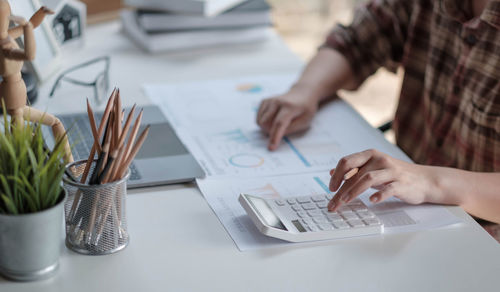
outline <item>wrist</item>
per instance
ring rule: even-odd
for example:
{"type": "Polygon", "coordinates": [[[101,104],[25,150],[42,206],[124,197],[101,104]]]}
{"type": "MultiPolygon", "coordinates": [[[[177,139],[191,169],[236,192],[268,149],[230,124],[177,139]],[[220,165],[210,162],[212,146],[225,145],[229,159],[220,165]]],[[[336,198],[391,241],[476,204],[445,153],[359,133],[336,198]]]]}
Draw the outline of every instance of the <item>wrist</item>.
{"type": "Polygon", "coordinates": [[[427,176],[430,183],[430,187],[425,196],[426,202],[439,204],[456,205],[463,205],[463,194],[467,192],[465,186],[462,186],[460,170],[443,167],[429,166],[424,166],[426,169],[427,176]]]}
{"type": "Polygon", "coordinates": [[[312,102],[317,105],[322,101],[332,95],[324,92],[320,89],[318,85],[310,84],[305,82],[299,81],[292,85],[292,86],[289,91],[292,93],[296,94],[296,95],[304,97],[307,101],[312,102]]]}

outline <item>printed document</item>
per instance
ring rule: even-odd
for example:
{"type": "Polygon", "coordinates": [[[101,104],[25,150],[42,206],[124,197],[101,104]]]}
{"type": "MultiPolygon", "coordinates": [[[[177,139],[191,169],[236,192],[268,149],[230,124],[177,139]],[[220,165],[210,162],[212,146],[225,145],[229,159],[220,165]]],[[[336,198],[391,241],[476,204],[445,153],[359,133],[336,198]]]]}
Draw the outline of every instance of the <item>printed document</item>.
{"type": "MultiPolygon", "coordinates": [[[[351,106],[340,100],[329,103],[320,109],[308,131],[285,137],[277,151],[267,151],[268,138],[260,130],[255,121],[259,104],[263,99],[285,93],[298,76],[294,74],[282,75],[256,76],[231,79],[177,84],[145,85],[144,89],[148,97],[160,107],[186,146],[202,166],[207,174],[206,178],[197,181],[200,190],[241,251],[290,243],[267,237],[259,233],[240,205],[237,199],[241,192],[273,198],[315,194],[328,192],[329,170],[335,166],[340,158],[349,154],[372,148],[406,161],[411,161],[400,149],[386,141],[382,134],[369,125],[351,106]]],[[[366,198],[373,191],[369,190],[361,197],[384,222],[386,234],[427,229],[458,223],[459,219],[447,211],[444,207],[428,205],[412,206],[395,199],[372,206],[366,198]]]]}

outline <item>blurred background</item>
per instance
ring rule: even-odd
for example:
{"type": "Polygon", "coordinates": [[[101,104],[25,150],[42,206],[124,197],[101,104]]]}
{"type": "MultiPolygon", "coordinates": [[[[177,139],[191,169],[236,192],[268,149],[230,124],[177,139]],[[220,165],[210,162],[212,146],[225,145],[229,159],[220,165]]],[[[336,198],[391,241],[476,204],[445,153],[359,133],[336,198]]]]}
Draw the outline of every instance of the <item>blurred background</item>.
{"type": "MultiPolygon", "coordinates": [[[[347,24],[351,22],[355,7],[366,0],[267,0],[273,8],[272,12],[275,28],[292,51],[305,62],[313,56],[318,48],[323,42],[330,29],[337,23],[347,24]]],[[[376,75],[372,77],[356,92],[341,93],[343,97],[349,102],[374,126],[378,126],[392,119],[397,105],[397,99],[399,95],[400,83],[401,78],[394,74],[383,69],[378,71],[376,75]]],[[[387,138],[393,142],[392,133],[388,133],[387,138]]]]}
{"type": "MultiPolygon", "coordinates": [[[[329,30],[337,23],[347,24],[351,21],[355,7],[366,0],[267,0],[272,8],[271,12],[274,28],[288,46],[303,62],[307,62],[315,53],[317,49],[322,43],[329,30]]],[[[374,126],[379,126],[387,121],[391,120],[396,108],[401,77],[384,70],[379,70],[376,75],[370,78],[358,91],[342,93],[343,97],[350,103],[374,126]]],[[[88,23],[97,22],[118,17],[118,11],[122,4],[120,0],[83,0],[87,5],[89,17],[88,23]]],[[[392,132],[386,135],[389,140],[393,141],[392,132]]]]}

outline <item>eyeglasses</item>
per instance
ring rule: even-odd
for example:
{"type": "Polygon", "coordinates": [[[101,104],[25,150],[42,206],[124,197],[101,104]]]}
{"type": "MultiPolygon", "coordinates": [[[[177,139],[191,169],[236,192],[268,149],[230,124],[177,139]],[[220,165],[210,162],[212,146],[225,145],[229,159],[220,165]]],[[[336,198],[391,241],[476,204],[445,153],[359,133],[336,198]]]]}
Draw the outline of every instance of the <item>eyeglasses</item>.
{"type": "Polygon", "coordinates": [[[109,74],[110,56],[102,56],[80,64],[66,70],[60,74],[53,86],[48,97],[52,97],[62,81],[65,81],[77,85],[89,87],[93,87],[94,91],[94,98],[97,104],[100,104],[104,99],[107,94],[109,87],[109,74]],[[104,62],[105,64],[104,70],[97,75],[94,81],[89,82],[76,79],[67,75],[71,73],[83,68],[99,63],[100,62],[104,62]]]}

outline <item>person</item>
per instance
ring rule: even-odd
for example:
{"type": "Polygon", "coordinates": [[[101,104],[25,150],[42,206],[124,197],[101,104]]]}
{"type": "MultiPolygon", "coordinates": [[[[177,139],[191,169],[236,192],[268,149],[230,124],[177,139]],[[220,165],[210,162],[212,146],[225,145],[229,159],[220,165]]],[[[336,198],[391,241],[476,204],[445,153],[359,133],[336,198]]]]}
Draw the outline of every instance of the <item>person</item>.
{"type": "Polygon", "coordinates": [[[341,90],[354,90],[381,67],[394,71],[401,66],[405,71],[398,105],[393,124],[397,145],[417,163],[408,163],[372,149],[342,157],[331,172],[330,191],[337,191],[327,208],[334,212],[343,204],[352,200],[370,187],[377,190],[369,199],[375,204],[393,196],[411,204],[430,203],[459,205],[471,215],[500,224],[500,1],[489,0],[371,0],[357,9],[352,23],[348,26],[337,25],[327,37],[324,44],[310,61],[295,84],[283,95],[265,99],[260,105],[257,115],[257,123],[269,137],[269,149],[275,151],[284,135],[308,129],[320,103],[341,90]],[[346,177],[353,171],[357,173],[350,178],[346,177]]]}

